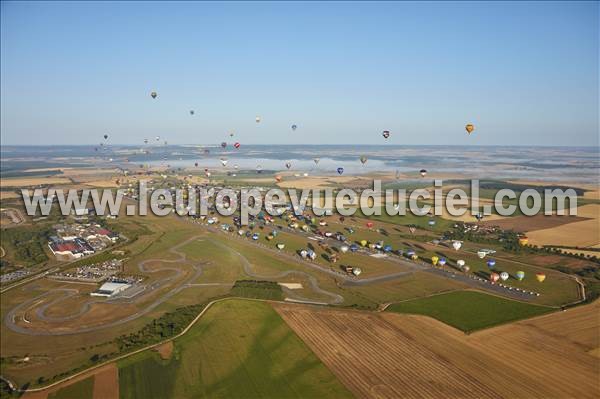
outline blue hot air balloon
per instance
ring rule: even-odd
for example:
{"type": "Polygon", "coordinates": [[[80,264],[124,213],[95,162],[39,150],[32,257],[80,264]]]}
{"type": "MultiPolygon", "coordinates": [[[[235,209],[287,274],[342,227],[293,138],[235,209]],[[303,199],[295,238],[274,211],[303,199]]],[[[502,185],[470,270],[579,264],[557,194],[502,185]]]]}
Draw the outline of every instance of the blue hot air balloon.
{"type": "Polygon", "coordinates": [[[416,254],[414,250],[408,250],[406,253],[407,256],[410,257],[411,257],[416,254]]]}
{"type": "Polygon", "coordinates": [[[338,167],[337,169],[337,173],[341,175],[342,173],[343,175],[344,169],[343,167],[342,167],[338,167]]]}
{"type": "Polygon", "coordinates": [[[357,244],[351,244],[350,249],[351,252],[355,252],[358,251],[359,247],[357,244]]]}
{"type": "Polygon", "coordinates": [[[443,257],[438,260],[438,264],[441,266],[444,266],[447,262],[446,258],[443,257]]]}
{"type": "Polygon", "coordinates": [[[487,261],[487,265],[490,270],[494,269],[496,262],[494,259],[490,259],[487,261]]]}
{"type": "Polygon", "coordinates": [[[392,250],[392,246],[390,245],[385,245],[383,249],[386,252],[391,252],[392,250]]]}

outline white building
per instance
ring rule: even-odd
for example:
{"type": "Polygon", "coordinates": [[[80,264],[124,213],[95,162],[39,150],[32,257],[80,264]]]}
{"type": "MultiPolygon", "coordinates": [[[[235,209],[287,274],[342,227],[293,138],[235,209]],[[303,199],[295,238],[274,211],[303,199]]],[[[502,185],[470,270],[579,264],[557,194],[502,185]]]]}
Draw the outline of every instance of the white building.
{"type": "Polygon", "coordinates": [[[131,287],[131,284],[126,283],[110,282],[106,282],[97,290],[91,293],[90,295],[93,296],[107,297],[111,297],[131,287]]]}

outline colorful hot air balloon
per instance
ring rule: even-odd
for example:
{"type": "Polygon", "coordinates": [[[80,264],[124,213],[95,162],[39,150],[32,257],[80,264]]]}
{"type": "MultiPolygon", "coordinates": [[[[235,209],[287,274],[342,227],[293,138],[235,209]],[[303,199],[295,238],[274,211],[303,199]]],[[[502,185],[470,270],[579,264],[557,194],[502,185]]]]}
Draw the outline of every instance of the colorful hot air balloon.
{"type": "Polygon", "coordinates": [[[523,280],[525,276],[525,272],[523,271],[517,271],[516,273],[516,277],[518,281],[522,281],[523,280]]]}
{"type": "Polygon", "coordinates": [[[421,177],[425,177],[427,174],[427,170],[423,169],[421,169],[419,173],[420,173],[421,177]]]}
{"type": "Polygon", "coordinates": [[[438,265],[439,257],[434,255],[434,256],[431,257],[431,261],[434,266],[438,265]]]}
{"type": "Polygon", "coordinates": [[[338,167],[337,169],[337,173],[341,175],[343,174],[344,170],[344,168],[342,167],[338,167]]]}
{"type": "Polygon", "coordinates": [[[153,91],[154,92],[150,92],[152,93],[150,94],[153,99],[155,99],[157,97],[157,93],[153,91]]]}
{"type": "Polygon", "coordinates": [[[234,147],[237,149],[239,149],[241,145],[239,142],[235,142],[237,143],[234,143],[234,147]]]}
{"type": "Polygon", "coordinates": [[[501,272],[500,274],[500,278],[502,281],[506,281],[509,277],[509,274],[506,272],[501,272]]]}
{"type": "Polygon", "coordinates": [[[443,257],[438,260],[438,264],[441,266],[444,266],[447,262],[447,260],[443,257]]]}
{"type": "Polygon", "coordinates": [[[360,157],[360,162],[364,165],[367,161],[367,157],[363,155],[363,156],[360,157]]]}
{"type": "Polygon", "coordinates": [[[453,241],[452,245],[455,250],[458,251],[462,246],[462,242],[460,241],[453,241]]]}
{"type": "Polygon", "coordinates": [[[465,129],[469,135],[475,130],[475,128],[473,124],[467,124],[465,127],[465,129]]]}
{"type": "Polygon", "coordinates": [[[497,273],[491,273],[489,278],[492,283],[494,283],[498,281],[500,277],[501,276],[497,273]]]}
{"type": "Polygon", "coordinates": [[[390,131],[386,130],[385,130],[382,132],[382,136],[386,139],[388,139],[390,136],[390,131]]]}
{"type": "Polygon", "coordinates": [[[360,243],[361,246],[364,247],[368,244],[367,240],[361,240],[360,243]]]}
{"type": "Polygon", "coordinates": [[[528,244],[528,237],[526,236],[521,236],[518,240],[519,244],[522,246],[524,246],[528,244]]]}
{"type": "Polygon", "coordinates": [[[536,277],[537,281],[541,283],[542,282],[546,279],[546,275],[544,273],[538,272],[537,274],[536,272],[536,277]]]}
{"type": "Polygon", "coordinates": [[[487,261],[487,265],[490,270],[494,269],[495,265],[496,265],[496,261],[494,259],[490,259],[487,261]]]}
{"type": "Polygon", "coordinates": [[[282,180],[282,176],[278,175],[276,175],[275,178],[277,182],[281,182],[282,180]]]}
{"type": "Polygon", "coordinates": [[[367,222],[366,223],[366,227],[370,229],[372,228],[374,224],[372,223],[374,222],[369,222],[371,221],[367,222]]]}

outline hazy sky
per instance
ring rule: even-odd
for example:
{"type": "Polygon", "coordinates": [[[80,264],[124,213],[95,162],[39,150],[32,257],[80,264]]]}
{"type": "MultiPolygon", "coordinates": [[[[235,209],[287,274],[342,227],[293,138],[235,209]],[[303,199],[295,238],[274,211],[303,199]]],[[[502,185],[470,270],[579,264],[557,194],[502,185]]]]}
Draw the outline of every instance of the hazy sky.
{"type": "Polygon", "coordinates": [[[236,131],[236,139],[248,144],[341,143],[551,145],[598,145],[599,6],[597,2],[528,2],[410,3],[406,2],[252,3],[147,2],[110,3],[1,2],[1,144],[95,144],[108,132],[113,143],[141,144],[144,138],[159,135],[172,143],[215,143],[224,140],[228,131],[236,131]],[[471,121],[478,129],[468,138],[464,125],[471,121]],[[387,142],[380,136],[383,129],[393,132],[387,142]],[[153,89],[160,95],[155,101],[148,96],[153,89]],[[256,115],[263,116],[260,125],[253,122],[256,115]],[[299,125],[293,133],[290,124],[299,125]]]}

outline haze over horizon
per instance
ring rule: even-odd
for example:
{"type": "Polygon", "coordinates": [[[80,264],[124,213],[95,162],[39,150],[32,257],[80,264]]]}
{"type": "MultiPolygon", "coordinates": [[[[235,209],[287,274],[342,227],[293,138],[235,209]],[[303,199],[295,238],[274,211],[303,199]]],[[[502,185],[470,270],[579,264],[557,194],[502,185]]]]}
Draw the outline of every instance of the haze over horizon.
{"type": "Polygon", "coordinates": [[[145,3],[143,7],[135,3],[31,3],[1,2],[1,117],[2,144],[68,144],[97,145],[107,133],[112,144],[140,145],[144,139],[160,135],[171,144],[216,143],[228,139],[231,130],[242,144],[491,145],[598,146],[598,87],[599,7],[597,2],[463,3],[145,3]],[[466,122],[477,126],[471,137],[464,132],[466,122]],[[380,131],[391,130],[391,137],[384,141],[380,131]],[[152,90],[158,93],[156,101],[149,97],[152,90]],[[263,117],[260,125],[254,122],[255,115],[263,117]]]}

